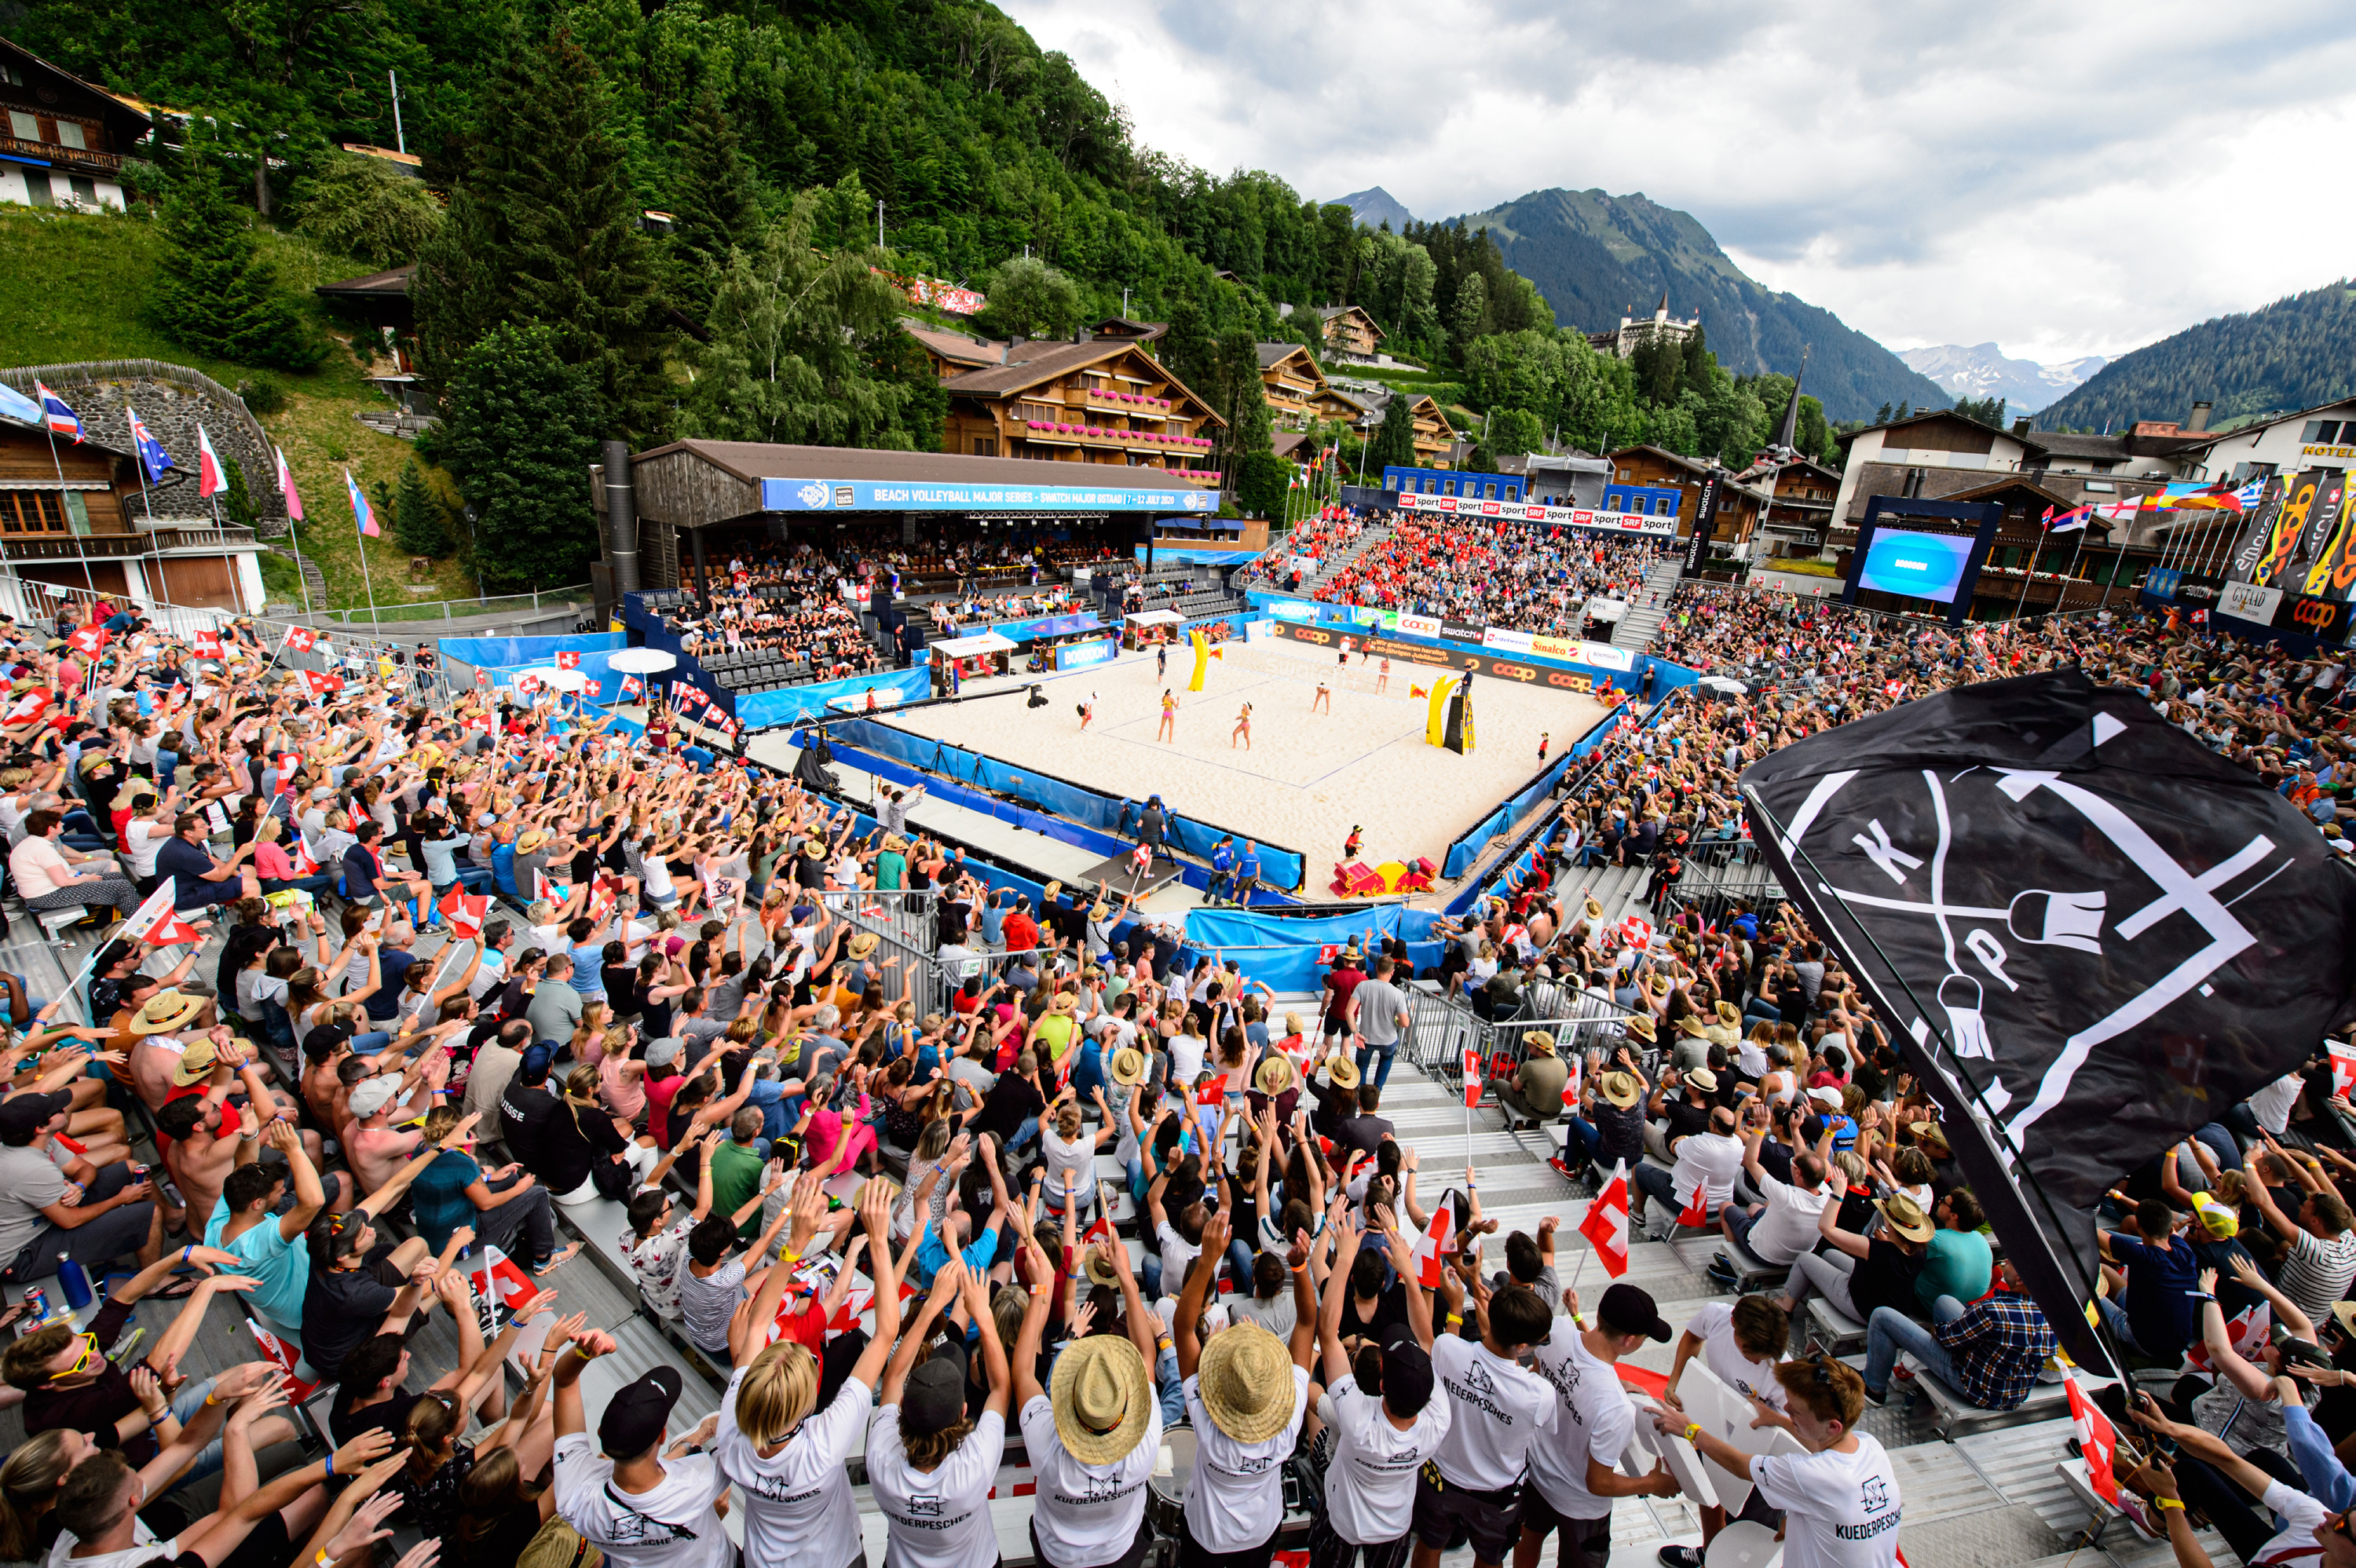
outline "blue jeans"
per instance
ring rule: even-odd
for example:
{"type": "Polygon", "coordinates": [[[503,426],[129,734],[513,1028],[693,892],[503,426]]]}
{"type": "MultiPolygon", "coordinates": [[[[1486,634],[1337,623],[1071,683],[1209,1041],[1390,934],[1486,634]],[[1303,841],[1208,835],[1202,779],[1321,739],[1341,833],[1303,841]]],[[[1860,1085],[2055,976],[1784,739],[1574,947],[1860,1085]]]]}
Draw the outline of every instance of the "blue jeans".
{"type": "MultiPolygon", "coordinates": [[[[213,1387],[213,1380],[208,1379],[200,1382],[191,1381],[171,1402],[170,1408],[174,1418],[185,1425],[200,1413],[213,1387]]],[[[173,1484],[176,1488],[218,1472],[222,1465],[223,1445],[221,1438],[217,1437],[198,1454],[190,1467],[173,1484]]]]}
{"type": "Polygon", "coordinates": [[[1238,1291],[1248,1294],[1251,1289],[1254,1257],[1251,1248],[1242,1238],[1237,1237],[1230,1240],[1226,1255],[1226,1260],[1238,1291]]]}
{"type": "Polygon", "coordinates": [[[1007,1148],[1010,1153],[1023,1151],[1038,1138],[1040,1128],[1039,1117],[1032,1116],[1023,1121],[1008,1142],[1007,1148]]]}
{"type": "MultiPolygon", "coordinates": [[[[1646,1164],[1638,1164],[1631,1168],[1630,1178],[1639,1196],[1655,1200],[1668,1212],[1668,1226],[1658,1234],[1665,1234],[1674,1230],[1676,1216],[1682,1210],[1674,1194],[1675,1180],[1671,1170],[1646,1164]]],[[[1653,1234],[1654,1222],[1649,1216],[1645,1221],[1647,1234],[1653,1234]]]]}
{"type": "Polygon", "coordinates": [[[2096,1304],[2104,1326],[2126,1350],[2139,1356],[2148,1355],[2135,1339],[2128,1316],[2119,1304],[2108,1296],[2096,1297],[2096,1304]]]}
{"type": "Polygon", "coordinates": [[[1355,1053],[1355,1061],[1363,1083],[1370,1084],[1378,1090],[1386,1083],[1398,1050],[1398,1041],[1383,1046],[1362,1045],[1355,1053]],[[1377,1053],[1380,1060],[1378,1070],[1372,1067],[1377,1053]]]}
{"type": "Polygon", "coordinates": [[[1164,1428],[1183,1422],[1187,1418],[1183,1389],[1183,1381],[1178,1373],[1177,1360],[1173,1348],[1161,1351],[1154,1373],[1164,1428]]]}
{"type": "MultiPolygon", "coordinates": [[[[1950,1352],[1937,1341],[1930,1329],[1890,1307],[1877,1307],[1869,1323],[1868,1359],[1864,1372],[1865,1386],[1880,1392],[1887,1390],[1890,1374],[1901,1351],[1913,1355],[1929,1372],[1952,1388],[1958,1386],[1950,1352]]],[[[1963,1316],[1964,1307],[1952,1296],[1942,1296],[1933,1304],[1933,1323],[1951,1323],[1963,1316]]]]}
{"type": "Polygon", "coordinates": [[[1563,1162],[1575,1170],[1583,1167],[1590,1158],[1600,1141],[1600,1131],[1592,1124],[1574,1115],[1564,1126],[1563,1162]]]}

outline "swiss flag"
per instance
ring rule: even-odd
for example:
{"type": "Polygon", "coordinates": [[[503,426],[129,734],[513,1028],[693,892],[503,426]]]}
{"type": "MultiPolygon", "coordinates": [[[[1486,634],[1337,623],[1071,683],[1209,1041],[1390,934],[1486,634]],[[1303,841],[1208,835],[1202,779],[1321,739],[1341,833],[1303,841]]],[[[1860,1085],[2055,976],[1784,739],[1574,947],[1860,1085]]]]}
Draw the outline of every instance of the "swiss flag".
{"type": "Polygon", "coordinates": [[[283,645],[299,652],[309,652],[314,646],[316,639],[316,635],[311,629],[300,626],[289,627],[283,645]]]}
{"type": "Polygon", "coordinates": [[[315,697],[342,689],[344,684],[341,677],[317,671],[303,671],[303,675],[307,688],[315,697]]]}
{"type": "Polygon", "coordinates": [[[619,690],[622,695],[627,697],[641,697],[644,691],[644,684],[640,677],[634,674],[625,674],[621,679],[619,690]]]}
{"type": "Polygon", "coordinates": [[[2074,1373],[2068,1373],[2064,1380],[2073,1428],[2086,1463],[2089,1482],[2104,1500],[2116,1507],[2119,1490],[2112,1462],[2118,1436],[2104,1413],[2083,1393],[2074,1373]]]}
{"type": "Polygon", "coordinates": [[[564,651],[557,653],[556,659],[557,667],[561,669],[573,669],[579,667],[582,655],[575,651],[564,651]]]}
{"type": "Polygon", "coordinates": [[[48,708],[52,699],[52,693],[45,688],[37,688],[23,694],[11,702],[0,721],[11,726],[38,720],[48,708]]]}
{"type": "Polygon", "coordinates": [[[289,752],[279,754],[277,761],[277,770],[284,779],[300,771],[303,765],[303,760],[299,752],[289,752]]]}
{"type": "Polygon", "coordinates": [[[300,1357],[290,1344],[249,1317],[247,1325],[265,1357],[280,1368],[284,1376],[286,1392],[290,1400],[299,1403],[316,1391],[319,1384],[303,1380],[295,1373],[300,1357]]]}
{"type": "Polygon", "coordinates": [[[1904,687],[1903,681],[1893,679],[1885,683],[1885,693],[1890,699],[1896,699],[1903,696],[1904,687]]]}
{"type": "Polygon", "coordinates": [[[441,912],[449,921],[455,933],[461,938],[472,940],[480,935],[488,901],[487,896],[469,896],[462,888],[454,890],[439,905],[441,912]]]}
{"type": "Polygon", "coordinates": [[[1677,1224],[1686,1227],[1708,1227],[1710,1217],[1706,1197],[1707,1187],[1697,1180],[1695,1192],[1678,1216],[1677,1224]]]}
{"type": "Polygon", "coordinates": [[[1226,1080],[1224,1074],[1205,1081],[1196,1093],[1196,1104],[1203,1105],[1217,1105],[1223,1103],[1226,1080]]]}
{"type": "Polygon", "coordinates": [[[88,656],[96,656],[112,639],[110,635],[102,626],[86,625],[74,632],[67,640],[72,646],[88,656]]]}
{"type": "Polygon", "coordinates": [[[1649,950],[1654,934],[1654,927],[1642,918],[1632,915],[1623,920],[1620,928],[1621,934],[1628,945],[1641,951],[1649,950]]]}
{"type": "Polygon", "coordinates": [[[1565,1055],[1564,1060],[1568,1072],[1562,1100],[1564,1107],[1575,1110],[1578,1105],[1582,1089],[1583,1061],[1574,1054],[1565,1055]]]}
{"type": "Polygon", "coordinates": [[[586,696],[592,699],[601,697],[603,688],[602,680],[591,677],[584,689],[586,696]]]}
{"type": "Polygon", "coordinates": [[[1629,1258],[1629,1194],[1624,1158],[1616,1164],[1613,1175],[1601,1194],[1591,1202],[1578,1229],[1593,1245],[1609,1276],[1617,1279],[1627,1272],[1629,1258]]]}
{"type": "MultiPolygon", "coordinates": [[[[2334,1043],[2329,1049],[2329,1060],[2332,1076],[2332,1097],[2346,1098],[2356,1084],[2356,1052],[2334,1043]]],[[[12,722],[15,716],[12,709],[11,713],[12,722]]]]}
{"type": "MultiPolygon", "coordinates": [[[[2247,1359],[2251,1356],[2250,1346],[2265,1344],[2270,1335],[2271,1313],[2269,1306],[2262,1301],[2244,1309],[2226,1325],[2229,1347],[2247,1359]]],[[[2186,1354],[2186,1363],[2194,1370],[2206,1372],[2213,1370],[2204,1339],[2190,1346],[2186,1354]]]]}
{"type": "Polygon", "coordinates": [[[1437,1288],[1440,1281],[1446,1255],[1453,1244],[1454,1205],[1444,1198],[1435,1207],[1426,1232],[1419,1240],[1413,1251],[1413,1258],[1417,1264],[1419,1283],[1426,1289],[1437,1288]]]}
{"type": "Polygon", "coordinates": [[[541,684],[540,677],[530,674],[522,674],[516,677],[514,683],[517,691],[527,695],[537,692],[541,684]]]}
{"type": "Polygon", "coordinates": [[[512,1311],[537,1294],[537,1289],[523,1269],[497,1246],[485,1244],[470,1266],[469,1281],[477,1296],[494,1301],[512,1311]]]}
{"type": "Polygon", "coordinates": [[[200,631],[194,634],[192,640],[194,652],[198,658],[220,659],[222,656],[222,646],[218,631],[200,631]]]}
{"type": "Polygon", "coordinates": [[[478,713],[468,716],[465,721],[465,726],[469,729],[476,730],[487,734],[493,731],[493,717],[487,713],[478,713]]]}
{"type": "Polygon", "coordinates": [[[294,874],[297,878],[317,874],[319,867],[309,848],[306,837],[298,832],[294,852],[290,859],[294,874]]]}
{"type": "Polygon", "coordinates": [[[1116,1240],[1116,1232],[1104,1209],[1099,1205],[1097,1218],[1081,1236],[1081,1244],[1083,1248],[1099,1240],[1111,1242],[1116,1240]]]}
{"type": "Polygon", "coordinates": [[[1483,1093],[1481,1057],[1476,1050],[1467,1049],[1463,1053],[1464,1086],[1464,1098],[1466,1108],[1476,1107],[1483,1093]]]}

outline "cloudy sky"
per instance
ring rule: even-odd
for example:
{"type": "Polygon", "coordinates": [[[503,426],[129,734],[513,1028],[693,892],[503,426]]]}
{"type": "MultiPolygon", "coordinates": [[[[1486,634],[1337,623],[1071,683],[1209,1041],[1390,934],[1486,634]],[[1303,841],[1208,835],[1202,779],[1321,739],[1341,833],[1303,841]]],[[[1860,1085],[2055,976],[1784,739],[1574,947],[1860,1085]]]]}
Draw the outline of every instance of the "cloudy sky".
{"type": "Polygon", "coordinates": [[[2346,276],[2356,231],[2343,182],[2356,151],[2356,10],[2341,4],[1925,0],[1897,6],[1796,0],[1762,5],[1697,0],[999,0],[1046,48],[1068,51],[1093,82],[1129,106],[1143,142],[1214,170],[1258,166],[1320,199],[1381,185],[1421,219],[1455,216],[1553,186],[1634,193],[1693,212],[1752,277],[1832,310],[1892,347],[1996,340],[2008,354],[2047,361],[2128,349],[2197,321],[2346,276]]]}

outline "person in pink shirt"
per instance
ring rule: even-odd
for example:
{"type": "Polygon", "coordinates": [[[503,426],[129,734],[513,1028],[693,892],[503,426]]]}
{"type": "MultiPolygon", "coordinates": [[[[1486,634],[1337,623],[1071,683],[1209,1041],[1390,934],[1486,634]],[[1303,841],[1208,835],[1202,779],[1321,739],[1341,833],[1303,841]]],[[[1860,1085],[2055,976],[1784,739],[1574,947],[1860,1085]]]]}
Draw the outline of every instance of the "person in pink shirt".
{"type": "Polygon", "coordinates": [[[864,1087],[864,1070],[854,1068],[854,1083],[858,1087],[855,1113],[850,1116],[829,1106],[836,1085],[832,1074],[823,1075],[809,1085],[809,1112],[805,1135],[805,1153],[816,1176],[822,1180],[856,1167],[862,1158],[872,1161],[877,1150],[877,1136],[868,1121],[873,1111],[864,1087]]]}

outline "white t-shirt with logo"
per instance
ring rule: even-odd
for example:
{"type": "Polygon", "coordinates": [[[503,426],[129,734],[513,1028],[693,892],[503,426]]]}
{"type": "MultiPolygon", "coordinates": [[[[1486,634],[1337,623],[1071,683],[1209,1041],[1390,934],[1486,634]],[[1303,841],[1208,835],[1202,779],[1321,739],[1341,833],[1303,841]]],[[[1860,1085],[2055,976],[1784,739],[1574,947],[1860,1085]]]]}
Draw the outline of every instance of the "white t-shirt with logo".
{"type": "Polygon", "coordinates": [[[1546,1383],[1514,1362],[1494,1355],[1480,1344],[1449,1333],[1437,1338],[1431,1350],[1436,1382],[1435,1396],[1451,1401],[1451,1424],[1435,1456],[1441,1476],[1451,1484],[1477,1490],[1499,1490],[1517,1485],[1545,1435],[1557,1430],[1556,1399],[1546,1383]]]}
{"type": "Polygon", "coordinates": [[[2276,1564],[2319,1568],[2323,1561],[2314,1531],[2329,1517],[2329,1510],[2320,1500],[2277,1479],[2270,1484],[2262,1499],[2265,1507],[2285,1521],[2285,1529],[2267,1541],[2252,1563],[2263,1568],[2276,1564]]]}
{"type": "Polygon", "coordinates": [[[614,1461],[598,1454],[587,1434],[574,1433],[560,1438],[554,1446],[556,1511],[617,1568],[731,1568],[736,1551],[712,1505],[727,1490],[727,1481],[710,1455],[663,1460],[664,1480],[648,1493],[631,1494],[613,1484],[614,1461]]]}
{"type": "Polygon", "coordinates": [[[1589,1458],[1608,1467],[1617,1465],[1634,1434],[1635,1412],[1612,1365],[1589,1353],[1578,1326],[1569,1317],[1558,1317],[1548,1339],[1534,1349],[1534,1367],[1548,1386],[1557,1418],[1549,1436],[1532,1447],[1529,1465],[1532,1482],[1554,1511],[1566,1519],[1592,1520],[1610,1516],[1613,1499],[1591,1494],[1586,1484],[1589,1458]]]}
{"type": "Polygon", "coordinates": [[[1787,1392],[1773,1374],[1777,1357],[1762,1361],[1751,1360],[1740,1348],[1732,1327],[1733,1304],[1726,1302],[1707,1303],[1687,1324],[1685,1331],[1704,1340],[1703,1360],[1712,1373],[1734,1392],[1746,1397],[1755,1394],[1778,1411],[1787,1409],[1787,1392]]]}
{"type": "Polygon", "coordinates": [[[1754,1456],[1750,1463],[1751,1477],[1768,1504],[1785,1512],[1784,1568],[1896,1568],[1901,1511],[1900,1488],[1885,1450],[1872,1436],[1858,1434],[1858,1449],[1849,1455],[1830,1450],[1804,1456],[1754,1456]]]}
{"type": "Polygon", "coordinates": [[[1410,1528],[1419,1466],[1435,1456],[1453,1424],[1454,1403],[1436,1389],[1411,1427],[1402,1431],[1390,1421],[1379,1397],[1360,1391],[1353,1376],[1344,1375],[1328,1390],[1334,1412],[1333,1456],[1326,1473],[1325,1494],[1329,1520],[1340,1540],[1356,1546],[1380,1545],[1401,1540],[1410,1528]]]}
{"type": "Polygon", "coordinates": [[[1746,1244],[1762,1261],[1772,1264],[1788,1264],[1802,1253],[1812,1251],[1819,1237],[1818,1218],[1829,1197],[1822,1185],[1815,1192],[1781,1180],[1762,1169],[1760,1189],[1767,1207],[1748,1234],[1746,1244]]]}
{"type": "Polygon", "coordinates": [[[872,1409],[873,1390],[857,1378],[847,1379],[830,1405],[804,1418],[776,1453],[765,1458],[736,1424],[737,1402],[747,1368],[737,1368],[724,1393],[712,1453],[723,1476],[745,1493],[744,1550],[747,1560],[772,1568],[805,1563],[810,1568],[841,1568],[859,1556],[862,1547],[856,1507],[845,1462],[872,1409]]]}
{"type": "Polygon", "coordinates": [[[988,1499],[1004,1448],[1005,1422],[1000,1412],[986,1411],[955,1451],[933,1472],[919,1472],[909,1465],[901,1435],[899,1403],[879,1406],[870,1418],[864,1461],[872,1494],[886,1520],[888,1531],[884,1568],[992,1568],[1001,1556],[988,1499]]]}
{"type": "Polygon", "coordinates": [[[1200,1396],[1198,1377],[1187,1377],[1182,1387],[1196,1443],[1194,1464],[1184,1510],[1186,1529],[1202,1550],[1217,1555],[1256,1548],[1274,1536],[1283,1519],[1281,1465],[1292,1455],[1307,1408],[1308,1370],[1293,1366],[1293,1403],[1290,1421],[1275,1436],[1254,1444],[1238,1443],[1217,1429],[1200,1396]]]}
{"type": "Polygon", "coordinates": [[[1087,1568],[1120,1560],[1133,1542],[1145,1513],[1147,1482],[1158,1460],[1162,1435],[1159,1401],[1149,1396],[1147,1423],[1135,1447],[1122,1459],[1105,1465],[1082,1464],[1063,1445],[1056,1433],[1051,1399],[1044,1392],[1027,1401],[1020,1413],[1020,1426],[1036,1480],[1032,1523],[1041,1552],[1052,1568],[1087,1568]]]}

